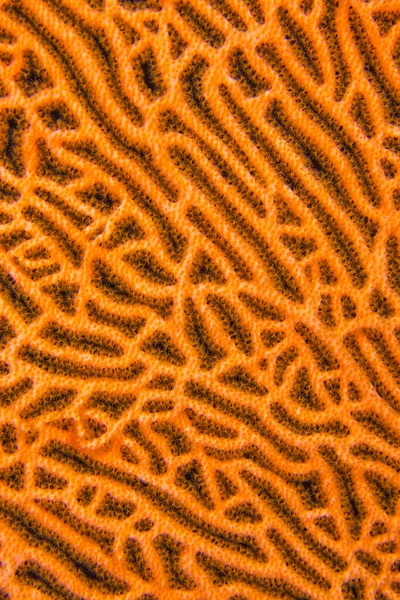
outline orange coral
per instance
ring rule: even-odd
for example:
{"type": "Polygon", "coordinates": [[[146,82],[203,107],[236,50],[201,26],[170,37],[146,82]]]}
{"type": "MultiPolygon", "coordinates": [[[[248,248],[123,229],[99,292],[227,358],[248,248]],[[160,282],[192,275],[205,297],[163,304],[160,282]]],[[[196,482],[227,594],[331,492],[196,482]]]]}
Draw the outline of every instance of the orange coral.
{"type": "Polygon", "coordinates": [[[162,600],[255,600],[263,598],[388,600],[400,592],[399,520],[400,374],[400,185],[400,0],[0,0],[0,598],[30,598],[162,600]]]}

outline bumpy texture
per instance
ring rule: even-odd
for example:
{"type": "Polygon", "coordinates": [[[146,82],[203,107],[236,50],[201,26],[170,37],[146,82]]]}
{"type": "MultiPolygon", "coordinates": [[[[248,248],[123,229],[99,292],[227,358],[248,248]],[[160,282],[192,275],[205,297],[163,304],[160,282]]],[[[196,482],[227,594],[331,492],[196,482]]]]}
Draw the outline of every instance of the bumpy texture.
{"type": "Polygon", "coordinates": [[[398,503],[400,494],[400,297],[400,0],[0,0],[0,599],[257,600],[261,598],[371,600],[392,600],[400,594],[400,567],[398,503]]]}

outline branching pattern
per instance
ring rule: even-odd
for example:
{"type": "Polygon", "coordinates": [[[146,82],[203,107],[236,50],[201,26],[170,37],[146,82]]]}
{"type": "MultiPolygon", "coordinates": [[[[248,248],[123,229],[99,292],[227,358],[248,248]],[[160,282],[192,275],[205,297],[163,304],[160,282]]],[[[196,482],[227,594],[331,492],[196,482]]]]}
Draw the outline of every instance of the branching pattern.
{"type": "Polygon", "coordinates": [[[129,600],[257,600],[262,598],[392,600],[400,593],[399,512],[400,474],[400,2],[396,0],[0,0],[0,599],[83,599],[119,598],[129,600]]]}

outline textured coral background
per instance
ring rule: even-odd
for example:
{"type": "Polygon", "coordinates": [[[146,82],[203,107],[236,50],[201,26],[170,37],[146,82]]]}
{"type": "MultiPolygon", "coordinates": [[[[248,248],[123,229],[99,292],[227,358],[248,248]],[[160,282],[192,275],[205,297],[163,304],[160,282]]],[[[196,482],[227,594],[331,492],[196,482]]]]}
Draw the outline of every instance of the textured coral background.
{"type": "Polygon", "coordinates": [[[372,600],[394,600],[400,593],[400,571],[398,503],[400,490],[400,236],[400,0],[0,0],[0,599],[257,600],[262,598],[372,600]]]}

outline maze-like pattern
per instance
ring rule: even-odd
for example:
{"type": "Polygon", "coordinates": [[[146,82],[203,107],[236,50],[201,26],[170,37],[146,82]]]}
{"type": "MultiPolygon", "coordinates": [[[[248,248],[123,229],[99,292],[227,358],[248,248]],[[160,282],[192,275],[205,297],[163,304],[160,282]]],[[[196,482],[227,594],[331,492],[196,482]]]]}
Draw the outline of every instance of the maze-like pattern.
{"type": "Polygon", "coordinates": [[[262,598],[392,600],[400,594],[399,520],[400,468],[400,236],[400,0],[0,0],[0,599],[24,599],[257,600],[262,598]]]}

